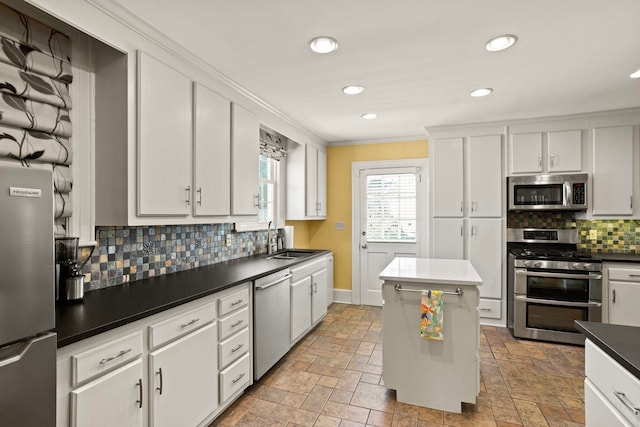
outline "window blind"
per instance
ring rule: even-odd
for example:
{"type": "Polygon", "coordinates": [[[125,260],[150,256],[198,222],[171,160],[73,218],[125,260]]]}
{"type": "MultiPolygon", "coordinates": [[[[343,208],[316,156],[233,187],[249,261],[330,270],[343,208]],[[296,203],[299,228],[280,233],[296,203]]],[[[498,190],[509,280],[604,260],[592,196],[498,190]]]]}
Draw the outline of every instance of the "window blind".
{"type": "Polygon", "coordinates": [[[367,176],[367,184],[366,188],[367,194],[367,240],[378,242],[416,242],[416,236],[417,203],[416,184],[416,173],[407,174],[391,174],[371,175],[367,176]]]}

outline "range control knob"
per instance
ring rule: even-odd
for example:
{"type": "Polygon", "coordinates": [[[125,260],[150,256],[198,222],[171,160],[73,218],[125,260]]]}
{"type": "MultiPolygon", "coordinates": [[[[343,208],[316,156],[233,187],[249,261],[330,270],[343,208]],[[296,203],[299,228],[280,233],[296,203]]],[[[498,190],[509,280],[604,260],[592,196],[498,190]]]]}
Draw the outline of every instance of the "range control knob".
{"type": "Polygon", "coordinates": [[[581,263],[573,263],[572,268],[575,269],[585,269],[585,265],[584,265],[581,263]]]}
{"type": "Polygon", "coordinates": [[[530,267],[531,265],[531,261],[524,261],[524,266],[526,267],[530,267]]]}
{"type": "Polygon", "coordinates": [[[592,266],[593,265],[589,263],[585,263],[583,266],[584,269],[587,270],[591,268],[592,266]]]}
{"type": "Polygon", "coordinates": [[[539,261],[534,263],[534,267],[537,267],[538,268],[542,266],[542,262],[539,261]]]}

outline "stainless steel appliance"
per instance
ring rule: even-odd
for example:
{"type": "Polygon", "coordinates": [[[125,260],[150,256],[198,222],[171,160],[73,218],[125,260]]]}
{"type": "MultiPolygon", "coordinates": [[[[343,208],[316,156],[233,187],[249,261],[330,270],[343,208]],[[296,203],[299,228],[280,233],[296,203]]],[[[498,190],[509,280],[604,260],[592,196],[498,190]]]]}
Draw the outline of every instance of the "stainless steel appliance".
{"type": "Polygon", "coordinates": [[[290,298],[291,273],[288,268],[256,280],[254,286],[254,380],[259,379],[289,351],[291,345],[290,298]]]}
{"type": "Polygon", "coordinates": [[[54,273],[53,203],[52,175],[51,171],[1,165],[0,170],[0,401],[0,424],[10,426],[32,427],[55,426],[56,378],[56,334],[49,332],[55,328],[54,273]]]}
{"type": "Polygon", "coordinates": [[[547,229],[508,229],[507,237],[508,261],[507,284],[507,326],[515,337],[576,344],[584,344],[584,336],[575,329],[574,320],[601,321],[602,301],[602,286],[601,261],[592,258],[590,254],[577,251],[576,244],[578,237],[576,229],[565,230],[547,229]]]}
{"type": "Polygon", "coordinates": [[[82,267],[89,259],[94,248],[93,247],[88,257],[79,265],[78,253],[79,251],[78,244],[79,238],[74,237],[55,238],[56,274],[56,301],[67,302],[77,302],[82,300],[84,296],[84,276],[81,272],[82,267]]]}
{"type": "Polygon", "coordinates": [[[549,175],[515,176],[508,177],[508,208],[512,211],[543,210],[587,210],[587,196],[588,174],[568,174],[566,175],[549,175]]]}

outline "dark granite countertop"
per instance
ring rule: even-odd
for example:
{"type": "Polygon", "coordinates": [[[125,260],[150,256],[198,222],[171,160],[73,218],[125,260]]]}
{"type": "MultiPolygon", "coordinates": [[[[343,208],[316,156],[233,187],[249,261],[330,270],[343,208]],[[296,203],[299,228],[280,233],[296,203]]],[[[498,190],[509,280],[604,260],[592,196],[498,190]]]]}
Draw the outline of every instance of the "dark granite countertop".
{"type": "Polygon", "coordinates": [[[602,350],[610,356],[637,378],[640,379],[640,327],[627,326],[604,323],[584,321],[576,321],[575,323],[578,330],[602,350]]]}
{"type": "Polygon", "coordinates": [[[83,301],[79,303],[56,305],[56,322],[57,344],[59,348],[197,299],[308,260],[329,253],[325,250],[317,250],[312,256],[290,260],[280,259],[268,259],[266,255],[258,255],[219,263],[128,283],[86,293],[83,301]]]}
{"type": "Polygon", "coordinates": [[[592,253],[592,258],[599,259],[603,262],[621,262],[640,263],[640,254],[616,253],[592,253]]]}

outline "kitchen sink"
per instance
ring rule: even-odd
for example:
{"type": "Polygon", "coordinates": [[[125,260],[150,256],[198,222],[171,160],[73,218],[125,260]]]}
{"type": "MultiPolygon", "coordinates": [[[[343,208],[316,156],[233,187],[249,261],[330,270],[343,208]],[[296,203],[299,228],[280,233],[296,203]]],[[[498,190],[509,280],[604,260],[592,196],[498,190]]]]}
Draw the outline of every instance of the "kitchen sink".
{"type": "Polygon", "coordinates": [[[302,258],[310,256],[316,253],[316,251],[306,250],[285,250],[272,255],[267,257],[267,259],[284,259],[286,260],[302,258]]]}

